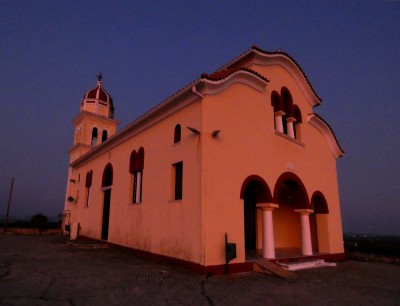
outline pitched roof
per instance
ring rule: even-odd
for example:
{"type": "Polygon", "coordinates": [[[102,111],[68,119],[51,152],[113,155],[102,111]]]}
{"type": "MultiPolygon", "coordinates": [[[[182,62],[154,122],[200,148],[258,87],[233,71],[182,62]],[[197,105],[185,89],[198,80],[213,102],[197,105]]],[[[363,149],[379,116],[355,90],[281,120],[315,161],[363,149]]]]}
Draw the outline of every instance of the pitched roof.
{"type": "MultiPolygon", "coordinates": [[[[157,117],[160,112],[176,107],[180,102],[187,103],[181,101],[188,100],[192,101],[202,95],[197,91],[197,87],[216,86],[221,83],[227,82],[231,81],[235,77],[239,78],[244,76],[250,78],[256,89],[260,90],[261,87],[266,85],[269,80],[265,77],[257,72],[245,66],[251,60],[260,55],[264,57],[263,59],[273,58],[277,56],[288,60],[291,64],[292,69],[296,68],[306,81],[313,94],[317,100],[313,105],[319,105],[321,100],[312,87],[307,77],[302,69],[292,57],[284,52],[278,51],[272,52],[266,51],[254,46],[221,68],[210,74],[204,73],[201,76],[180,89],[160,103],[155,105],[149,110],[141,115],[113,136],[105,143],[97,146],[73,163],[75,166],[89,160],[94,156],[110,147],[116,146],[118,142],[123,141],[131,131],[140,131],[145,126],[148,119],[157,117]]],[[[344,153],[337,142],[340,152],[344,153]]],[[[214,92],[212,88],[206,94],[214,92]]],[[[323,122],[330,128],[319,116],[322,122],[323,122]]],[[[336,137],[333,138],[337,141],[336,137]]]]}

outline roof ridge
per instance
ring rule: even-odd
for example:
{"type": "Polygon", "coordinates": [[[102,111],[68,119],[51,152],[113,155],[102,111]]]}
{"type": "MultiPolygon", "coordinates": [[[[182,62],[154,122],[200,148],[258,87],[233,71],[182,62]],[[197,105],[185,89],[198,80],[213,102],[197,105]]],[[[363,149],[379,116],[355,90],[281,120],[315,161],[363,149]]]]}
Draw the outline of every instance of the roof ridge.
{"type": "Polygon", "coordinates": [[[269,82],[269,80],[265,77],[256,71],[253,70],[245,67],[238,67],[236,68],[231,68],[227,69],[224,71],[217,71],[211,74],[209,74],[205,73],[201,74],[201,78],[209,80],[216,81],[222,80],[239,71],[245,71],[251,73],[267,82],[269,82]]]}

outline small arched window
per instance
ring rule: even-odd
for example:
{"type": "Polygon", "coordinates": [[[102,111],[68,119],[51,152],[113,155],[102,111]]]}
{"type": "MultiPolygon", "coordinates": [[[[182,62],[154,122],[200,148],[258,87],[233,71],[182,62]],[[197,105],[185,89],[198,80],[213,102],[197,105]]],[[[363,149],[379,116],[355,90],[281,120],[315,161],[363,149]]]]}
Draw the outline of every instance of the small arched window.
{"type": "Polygon", "coordinates": [[[282,100],[278,92],[274,91],[271,94],[271,104],[274,110],[274,118],[275,130],[279,131],[279,132],[283,133],[283,122],[282,117],[284,116],[283,105],[282,100]]]}
{"type": "Polygon", "coordinates": [[[283,117],[283,129],[284,133],[293,138],[295,138],[294,134],[293,123],[295,119],[294,116],[294,112],[293,101],[292,96],[290,92],[286,87],[282,87],[281,92],[282,99],[283,103],[284,112],[285,114],[283,117]]]}
{"type": "Polygon", "coordinates": [[[175,126],[174,133],[174,143],[179,143],[181,140],[181,126],[182,125],[178,124],[175,126]]]}
{"type": "Polygon", "coordinates": [[[287,117],[293,117],[293,103],[292,96],[290,92],[286,87],[282,87],[281,92],[282,99],[284,111],[287,117]]]}
{"type": "Polygon", "coordinates": [[[108,132],[105,130],[103,130],[102,135],[102,142],[106,141],[108,136],[108,132]]]}
{"type": "Polygon", "coordinates": [[[294,126],[294,134],[296,139],[301,140],[301,129],[302,117],[301,112],[298,106],[296,105],[294,105],[294,119],[295,117],[294,126]]]}
{"type": "Polygon", "coordinates": [[[283,111],[283,104],[280,96],[278,92],[274,91],[271,94],[271,105],[272,105],[274,109],[274,113],[278,112],[283,111]]]}
{"type": "Polygon", "coordinates": [[[92,133],[91,146],[96,146],[97,144],[98,130],[95,126],[92,130],[92,133]]]}

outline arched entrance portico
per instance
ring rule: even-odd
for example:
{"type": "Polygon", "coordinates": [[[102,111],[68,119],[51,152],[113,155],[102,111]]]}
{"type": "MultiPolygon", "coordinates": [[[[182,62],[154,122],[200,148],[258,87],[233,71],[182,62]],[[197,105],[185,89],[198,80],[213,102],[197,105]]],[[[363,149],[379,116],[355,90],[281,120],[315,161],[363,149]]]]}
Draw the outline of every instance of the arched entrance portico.
{"type": "Polygon", "coordinates": [[[317,214],[323,214],[327,213],[327,207],[325,199],[322,194],[318,192],[314,193],[311,204],[305,187],[301,180],[294,173],[286,172],[279,177],[275,185],[273,198],[271,195],[269,187],[261,177],[254,175],[247,178],[242,185],[241,192],[241,197],[244,201],[244,238],[246,254],[255,254],[255,251],[262,249],[262,254],[264,258],[275,258],[275,248],[296,253],[300,251],[302,255],[308,256],[313,255],[313,250],[318,252],[318,236],[317,219],[314,214],[314,209],[317,214]]]}

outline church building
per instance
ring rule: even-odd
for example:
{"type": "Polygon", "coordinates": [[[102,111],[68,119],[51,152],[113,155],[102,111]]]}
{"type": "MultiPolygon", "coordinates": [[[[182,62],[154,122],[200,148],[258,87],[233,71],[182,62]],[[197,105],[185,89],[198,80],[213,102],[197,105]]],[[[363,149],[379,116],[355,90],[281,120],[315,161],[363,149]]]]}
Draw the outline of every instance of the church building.
{"type": "Polygon", "coordinates": [[[257,257],[277,261],[293,257],[344,260],[343,238],[336,162],[344,153],[328,123],[313,111],[322,102],[297,61],[284,52],[268,52],[254,46],[215,72],[202,75],[122,129],[118,130],[119,121],[114,118],[114,101],[104,88],[100,75],[96,87],[83,96],[78,114],[73,121],[74,131],[73,145],[69,151],[70,160],[62,227],[82,236],[125,247],[154,258],[163,259],[205,273],[221,273],[229,260],[229,271],[245,271],[250,269],[252,260],[257,257]]]}

